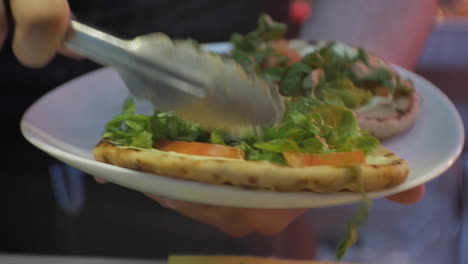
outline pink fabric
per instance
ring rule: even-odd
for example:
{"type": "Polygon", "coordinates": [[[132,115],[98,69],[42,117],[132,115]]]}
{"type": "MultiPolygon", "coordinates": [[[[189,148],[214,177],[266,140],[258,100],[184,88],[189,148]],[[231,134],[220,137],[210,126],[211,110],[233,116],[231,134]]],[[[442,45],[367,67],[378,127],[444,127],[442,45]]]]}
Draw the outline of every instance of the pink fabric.
{"type": "Polygon", "coordinates": [[[290,3],[288,12],[291,22],[292,23],[297,24],[301,24],[305,22],[310,15],[311,13],[311,6],[309,2],[305,0],[295,0],[290,3]]]}

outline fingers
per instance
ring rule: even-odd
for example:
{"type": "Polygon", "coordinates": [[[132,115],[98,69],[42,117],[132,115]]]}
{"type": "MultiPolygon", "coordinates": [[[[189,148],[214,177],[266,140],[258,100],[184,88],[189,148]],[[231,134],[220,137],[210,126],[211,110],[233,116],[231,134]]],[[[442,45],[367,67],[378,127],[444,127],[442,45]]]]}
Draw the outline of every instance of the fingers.
{"type": "Polygon", "coordinates": [[[241,224],[233,224],[238,221],[238,215],[231,215],[231,210],[226,207],[220,207],[188,202],[177,200],[169,199],[145,193],[146,196],[158,202],[162,206],[178,212],[183,215],[190,218],[216,227],[229,235],[233,237],[242,237],[248,234],[249,232],[246,228],[241,226],[241,224]]]}
{"type": "Polygon", "coordinates": [[[164,199],[163,203],[167,207],[177,211],[185,216],[215,227],[232,237],[243,237],[252,232],[256,232],[258,230],[253,230],[247,223],[243,212],[236,208],[221,207],[192,203],[169,199],[164,199]]]}
{"type": "Polygon", "coordinates": [[[6,8],[3,1],[0,1],[0,49],[7,35],[7,29],[8,29],[7,25],[6,8]]]}
{"type": "MultiPolygon", "coordinates": [[[[84,57],[81,55],[68,49],[64,47],[62,47],[58,50],[58,54],[65,56],[72,59],[79,60],[83,59],[84,57]]],[[[76,19],[76,18],[73,13],[70,13],[70,19],[76,19]]]]}
{"type": "Polygon", "coordinates": [[[418,202],[422,199],[425,193],[425,187],[426,186],[422,185],[411,189],[388,197],[386,198],[397,203],[408,205],[417,203],[418,202]]]}
{"type": "Polygon", "coordinates": [[[13,40],[13,50],[19,61],[26,66],[35,67],[41,67],[48,63],[55,55],[61,46],[68,27],[70,16],[70,12],[68,4],[66,0],[11,0],[11,7],[13,16],[16,22],[16,27],[13,40]]]}

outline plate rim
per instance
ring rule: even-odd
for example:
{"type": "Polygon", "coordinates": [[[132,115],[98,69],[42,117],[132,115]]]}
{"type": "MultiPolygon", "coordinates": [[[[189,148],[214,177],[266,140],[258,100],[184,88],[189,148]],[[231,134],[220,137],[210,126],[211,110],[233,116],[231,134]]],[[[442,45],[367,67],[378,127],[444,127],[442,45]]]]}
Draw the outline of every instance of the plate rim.
{"type": "MultiPolygon", "coordinates": [[[[112,68],[104,67],[99,69],[86,73],[60,85],[46,93],[29,106],[22,116],[20,123],[20,130],[26,140],[36,147],[57,159],[57,156],[76,161],[83,164],[107,168],[122,173],[137,173],[146,175],[146,177],[159,177],[159,180],[166,180],[173,181],[177,184],[183,183],[187,184],[188,181],[154,174],[137,171],[109,164],[102,163],[79,155],[68,152],[50,144],[40,138],[29,135],[28,130],[27,115],[38,105],[49,96],[60,89],[65,89],[74,82],[79,82],[84,78],[90,78],[94,75],[106,74],[112,68]]],[[[384,190],[371,192],[367,193],[370,199],[379,199],[414,187],[432,180],[439,176],[449,169],[461,155],[464,146],[465,134],[463,122],[458,110],[448,96],[441,91],[437,86],[418,74],[394,65],[398,71],[419,79],[436,92],[446,104],[453,116],[457,130],[460,135],[457,146],[452,151],[446,155],[445,161],[438,163],[438,165],[426,173],[424,177],[420,176],[412,179],[410,184],[403,190],[396,190],[396,187],[384,190]]],[[[359,201],[361,195],[354,193],[340,193],[326,194],[303,192],[277,192],[240,189],[236,187],[226,186],[221,186],[205,183],[194,182],[190,181],[190,185],[194,184],[204,186],[211,189],[215,188],[218,189],[231,188],[236,192],[240,191],[250,193],[257,196],[260,192],[275,196],[285,196],[284,199],[289,200],[288,197],[294,196],[298,199],[311,199],[310,195],[341,197],[341,200],[320,206],[307,207],[309,208],[328,207],[355,203],[359,201]]],[[[206,43],[202,45],[207,49],[215,45],[219,47],[229,48],[229,43],[222,42],[216,43],[206,43]]],[[[260,207],[263,208],[304,208],[304,206],[281,206],[269,205],[260,207]]],[[[214,205],[236,206],[236,203],[230,204],[218,204],[214,201],[214,205]]],[[[129,189],[130,187],[113,182],[129,189]]],[[[260,208],[259,206],[251,206],[251,208],[260,208]]],[[[178,196],[170,198],[181,198],[178,196]]],[[[250,207],[248,203],[246,207],[250,207]]]]}

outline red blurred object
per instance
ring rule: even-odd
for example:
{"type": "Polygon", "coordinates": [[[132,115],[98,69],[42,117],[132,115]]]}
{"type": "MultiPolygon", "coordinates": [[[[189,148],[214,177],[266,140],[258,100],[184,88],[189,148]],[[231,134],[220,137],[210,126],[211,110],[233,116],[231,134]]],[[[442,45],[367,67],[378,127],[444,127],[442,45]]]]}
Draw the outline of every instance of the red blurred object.
{"type": "Polygon", "coordinates": [[[290,3],[289,8],[289,16],[291,20],[291,22],[297,24],[301,24],[306,21],[306,20],[309,16],[311,12],[311,6],[309,2],[310,1],[302,0],[295,0],[290,3]]]}

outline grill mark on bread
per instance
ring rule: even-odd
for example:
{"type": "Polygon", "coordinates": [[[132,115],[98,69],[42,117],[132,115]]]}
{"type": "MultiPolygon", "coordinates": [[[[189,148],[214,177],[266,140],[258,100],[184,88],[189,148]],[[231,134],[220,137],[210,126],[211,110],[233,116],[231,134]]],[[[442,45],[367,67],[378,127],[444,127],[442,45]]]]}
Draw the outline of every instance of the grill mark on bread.
{"type": "Polygon", "coordinates": [[[212,174],[213,179],[217,182],[219,182],[221,180],[221,176],[219,174],[213,173],[215,174],[212,174]]]}
{"type": "Polygon", "coordinates": [[[309,179],[298,179],[295,184],[299,187],[307,185],[309,183],[309,179]]]}
{"type": "Polygon", "coordinates": [[[252,184],[256,184],[258,182],[258,178],[254,176],[250,176],[249,178],[248,176],[248,182],[252,184]]]}

